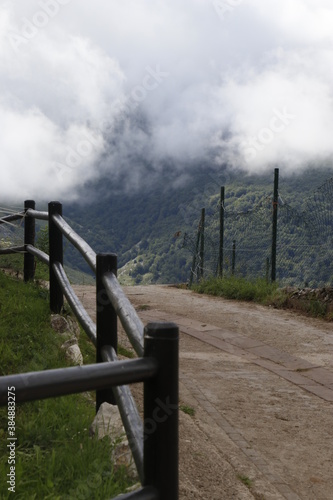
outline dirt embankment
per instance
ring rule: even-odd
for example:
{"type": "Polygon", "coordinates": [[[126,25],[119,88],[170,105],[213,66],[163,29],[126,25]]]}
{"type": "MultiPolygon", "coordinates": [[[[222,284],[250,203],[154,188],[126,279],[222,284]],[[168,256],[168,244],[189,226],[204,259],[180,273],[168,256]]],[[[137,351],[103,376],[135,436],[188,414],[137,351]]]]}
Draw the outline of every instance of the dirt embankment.
{"type": "MultiPolygon", "coordinates": [[[[184,411],[180,411],[180,498],[186,500],[296,499],[327,500],[332,499],[333,461],[333,441],[331,432],[333,421],[333,333],[331,323],[302,316],[292,312],[205,296],[170,287],[154,286],[127,287],[126,292],[144,322],[161,319],[174,321],[180,326],[180,402],[184,411]],[[184,412],[189,408],[194,410],[194,417],[184,412]]],[[[77,287],[78,294],[93,313],[94,295],[87,287],[77,287]]]]}
{"type": "Polygon", "coordinates": [[[324,318],[330,321],[333,320],[333,287],[313,288],[301,288],[287,287],[281,290],[282,293],[285,298],[282,304],[282,307],[295,310],[311,316],[324,318]]]}

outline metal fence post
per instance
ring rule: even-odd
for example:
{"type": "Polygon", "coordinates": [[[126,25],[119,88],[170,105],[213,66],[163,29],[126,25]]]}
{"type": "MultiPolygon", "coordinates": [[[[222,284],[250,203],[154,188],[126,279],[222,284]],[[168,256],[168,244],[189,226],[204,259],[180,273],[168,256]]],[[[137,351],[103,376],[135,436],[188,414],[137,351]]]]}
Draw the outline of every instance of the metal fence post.
{"type": "Polygon", "coordinates": [[[178,361],[179,331],[177,326],[173,323],[149,323],[145,328],[145,348],[144,357],[152,357],[158,360],[158,374],[144,383],[144,486],[152,485],[159,491],[159,500],[178,500],[179,491],[178,486],[178,361]]]}
{"type": "MultiPolygon", "coordinates": [[[[24,220],[24,245],[25,249],[24,258],[24,281],[27,282],[34,279],[35,269],[35,260],[33,255],[27,252],[26,247],[28,245],[34,245],[35,241],[35,218],[26,216],[24,220]]],[[[35,209],[35,200],[26,200],[24,203],[25,214],[29,208],[35,209]]]]}
{"type": "Polygon", "coordinates": [[[49,219],[49,269],[50,291],[50,307],[52,312],[56,313],[60,313],[63,307],[63,294],[60,286],[57,280],[57,278],[53,270],[53,263],[58,262],[63,265],[63,237],[60,230],[53,221],[53,215],[62,215],[62,204],[56,201],[48,203],[49,219]]]}
{"type": "Polygon", "coordinates": [[[204,256],[205,248],[205,208],[202,208],[201,223],[201,232],[200,251],[200,267],[201,265],[200,272],[200,278],[203,279],[204,275],[204,262],[205,254],[204,256]]]}
{"type": "Polygon", "coordinates": [[[221,187],[220,200],[220,224],[219,245],[219,251],[218,272],[218,276],[222,278],[223,276],[223,272],[224,250],[224,229],[225,207],[225,187],[223,186],[221,187]]]}
{"type": "MultiPolygon", "coordinates": [[[[108,345],[112,346],[117,353],[117,314],[112,305],[109,299],[102,281],[103,275],[107,272],[111,272],[117,276],[117,255],[113,254],[98,254],[96,257],[96,330],[97,334],[96,353],[96,363],[102,362],[101,350],[103,346],[108,345]]],[[[112,388],[96,391],[96,413],[103,402],[107,402],[116,406],[116,401],[114,397],[112,388]]]]}
{"type": "Polygon", "coordinates": [[[278,197],[279,175],[279,169],[275,167],[274,174],[274,182],[273,205],[272,228],[272,240],[271,263],[271,281],[274,282],[276,281],[276,268],[277,246],[277,235],[278,213],[278,197]]]}
{"type": "Polygon", "coordinates": [[[196,267],[198,251],[199,251],[200,235],[201,234],[200,223],[199,223],[197,235],[196,245],[195,248],[195,252],[193,256],[191,271],[189,285],[191,287],[193,283],[193,279],[196,267]]]}

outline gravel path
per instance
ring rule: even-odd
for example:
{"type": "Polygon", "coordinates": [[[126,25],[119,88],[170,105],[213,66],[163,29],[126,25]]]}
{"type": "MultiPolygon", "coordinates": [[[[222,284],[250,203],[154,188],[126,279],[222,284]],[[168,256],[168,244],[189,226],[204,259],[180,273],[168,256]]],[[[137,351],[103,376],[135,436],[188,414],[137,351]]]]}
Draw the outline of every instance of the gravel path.
{"type": "MultiPolygon", "coordinates": [[[[201,295],[167,286],[151,285],[124,288],[126,293],[144,322],[159,320],[175,321],[180,327],[180,403],[195,409],[194,417],[180,411],[180,498],[194,500],[293,499],[329,500],[333,498],[331,483],[333,479],[332,405],[333,401],[333,338],[332,325],[323,321],[306,318],[291,312],[201,295]]],[[[94,317],[94,287],[77,286],[75,291],[94,317]]]]}

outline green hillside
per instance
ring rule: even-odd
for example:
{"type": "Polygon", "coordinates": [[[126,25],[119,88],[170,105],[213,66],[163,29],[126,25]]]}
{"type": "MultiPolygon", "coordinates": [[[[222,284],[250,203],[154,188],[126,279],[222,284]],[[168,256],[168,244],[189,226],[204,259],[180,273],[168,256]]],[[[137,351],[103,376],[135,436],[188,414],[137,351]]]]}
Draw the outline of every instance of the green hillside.
{"type": "MultiPolygon", "coordinates": [[[[248,176],[243,173],[231,174],[223,169],[219,172],[206,168],[204,173],[200,170],[193,172],[192,177],[179,188],[172,185],[166,174],[161,175],[160,181],[150,188],[142,188],[140,192],[111,194],[116,189],[107,178],[89,187],[89,193],[82,199],[91,199],[92,192],[96,200],[84,206],[77,204],[64,207],[63,212],[77,230],[97,252],[111,251],[118,254],[120,280],[125,284],[186,282],[189,278],[201,208],[206,206],[206,243],[207,259],[215,259],[218,242],[218,219],[220,186],[225,185],[226,230],[225,239],[225,271],[230,272],[231,259],[230,254],[231,242],[236,235],[239,248],[236,268],[241,275],[248,272],[264,275],[266,254],[269,258],[271,234],[271,205],[274,172],[260,176],[248,176]],[[259,254],[262,250],[263,254],[259,264],[248,255],[259,254]],[[238,215],[248,211],[248,218],[238,215]],[[257,213],[256,219],[249,219],[257,213]]],[[[320,271],[320,281],[330,282],[333,276],[327,266],[327,244],[330,238],[331,222],[330,182],[321,193],[323,200],[319,208],[313,193],[332,176],[332,169],[310,169],[300,175],[288,175],[280,172],[279,205],[279,271],[285,282],[289,278],[295,284],[313,281],[311,272],[316,267],[316,277],[320,271]],[[319,222],[313,218],[319,214],[321,218],[319,222]]],[[[77,255],[75,249],[67,247],[66,257],[71,266],[77,269],[86,270],[86,265],[77,255]]],[[[207,261],[207,272],[212,271],[215,265],[207,261]]]]}

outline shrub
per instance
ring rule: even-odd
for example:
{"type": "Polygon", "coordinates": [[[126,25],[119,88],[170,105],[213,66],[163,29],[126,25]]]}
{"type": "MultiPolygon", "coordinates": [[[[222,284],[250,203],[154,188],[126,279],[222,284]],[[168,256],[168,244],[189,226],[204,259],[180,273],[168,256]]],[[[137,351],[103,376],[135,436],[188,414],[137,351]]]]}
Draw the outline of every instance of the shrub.
{"type": "Polygon", "coordinates": [[[251,281],[241,277],[230,277],[218,278],[212,277],[205,280],[203,280],[198,284],[192,286],[193,290],[199,293],[205,293],[230,299],[250,301],[253,301],[262,303],[272,297],[278,288],[276,284],[267,283],[265,279],[259,279],[251,281]]]}

